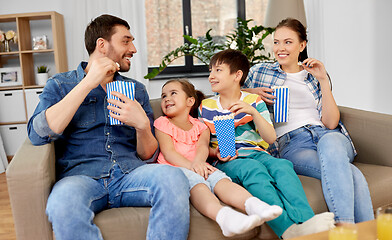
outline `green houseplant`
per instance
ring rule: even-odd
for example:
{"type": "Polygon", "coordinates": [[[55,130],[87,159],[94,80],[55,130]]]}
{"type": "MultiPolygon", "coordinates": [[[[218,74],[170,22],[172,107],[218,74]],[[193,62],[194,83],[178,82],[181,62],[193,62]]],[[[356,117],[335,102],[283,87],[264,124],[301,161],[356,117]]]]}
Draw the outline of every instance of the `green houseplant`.
{"type": "Polygon", "coordinates": [[[271,53],[262,54],[265,48],[263,41],[266,37],[273,33],[274,28],[267,28],[260,25],[249,28],[248,24],[253,19],[245,20],[237,17],[237,28],[231,33],[225,36],[225,42],[220,42],[214,41],[213,37],[210,35],[211,29],[208,30],[203,38],[196,39],[188,35],[183,35],[187,42],[164,56],[159,67],[154,69],[143,78],[148,79],[152,79],[164,70],[170,63],[179,58],[186,56],[191,56],[195,57],[205,64],[208,65],[211,58],[215,53],[228,48],[240,50],[247,56],[251,66],[263,61],[271,60],[271,53]]]}
{"type": "Polygon", "coordinates": [[[36,84],[38,85],[42,85],[42,86],[46,84],[47,79],[49,78],[49,73],[48,75],[49,69],[47,66],[43,65],[40,66],[37,66],[37,67],[36,84]]]}
{"type": "Polygon", "coordinates": [[[49,72],[49,68],[47,66],[43,65],[39,66],[37,68],[37,73],[48,73],[49,72]]]}

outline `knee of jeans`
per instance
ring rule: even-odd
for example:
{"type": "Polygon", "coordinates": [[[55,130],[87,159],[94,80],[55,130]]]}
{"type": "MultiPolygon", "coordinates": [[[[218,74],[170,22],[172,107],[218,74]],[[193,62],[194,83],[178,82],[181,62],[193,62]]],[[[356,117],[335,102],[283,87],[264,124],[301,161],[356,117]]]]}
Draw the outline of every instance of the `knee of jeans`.
{"type": "Polygon", "coordinates": [[[189,182],[188,180],[184,174],[179,168],[166,165],[160,165],[162,166],[160,170],[161,171],[156,171],[155,177],[155,183],[157,184],[165,189],[173,189],[177,192],[183,194],[188,193],[189,195],[189,182]]]}
{"type": "MultiPolygon", "coordinates": [[[[343,134],[335,131],[335,132],[326,133],[325,135],[321,137],[318,143],[318,150],[319,154],[331,155],[335,155],[336,157],[336,154],[346,155],[352,160],[354,156],[354,152],[351,144],[348,138],[343,134]]],[[[331,160],[329,161],[337,160],[340,158],[333,157],[329,157],[327,158],[331,160]]]]}
{"type": "Polygon", "coordinates": [[[70,219],[65,216],[68,216],[71,212],[76,211],[74,201],[71,200],[73,199],[64,199],[61,195],[63,194],[57,194],[52,192],[49,196],[46,208],[46,213],[49,218],[50,221],[52,222],[53,219],[64,219],[65,222],[68,219],[70,219]],[[71,208],[74,211],[70,211],[71,208]]]}
{"type": "Polygon", "coordinates": [[[318,143],[319,145],[322,144],[326,144],[330,146],[340,146],[349,143],[349,141],[347,137],[343,134],[339,132],[334,131],[332,132],[327,133],[321,137],[318,143]]]}

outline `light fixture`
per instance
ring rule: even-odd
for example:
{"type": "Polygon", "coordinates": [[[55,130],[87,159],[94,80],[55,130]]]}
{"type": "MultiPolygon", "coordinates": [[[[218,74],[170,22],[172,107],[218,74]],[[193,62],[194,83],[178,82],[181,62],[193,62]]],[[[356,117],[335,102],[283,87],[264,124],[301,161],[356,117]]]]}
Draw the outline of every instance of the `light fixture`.
{"type": "Polygon", "coordinates": [[[264,24],[265,27],[276,27],[280,21],[289,17],[294,18],[298,20],[306,27],[306,19],[304,5],[303,0],[269,0],[265,19],[264,24]]]}

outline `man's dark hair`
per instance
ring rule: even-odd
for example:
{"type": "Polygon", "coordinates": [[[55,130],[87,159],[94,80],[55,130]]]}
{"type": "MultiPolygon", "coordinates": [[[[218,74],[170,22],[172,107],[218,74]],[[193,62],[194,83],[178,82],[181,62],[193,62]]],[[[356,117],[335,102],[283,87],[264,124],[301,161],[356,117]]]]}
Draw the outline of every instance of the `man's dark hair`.
{"type": "Polygon", "coordinates": [[[223,63],[228,65],[230,70],[230,74],[232,74],[240,70],[244,73],[240,81],[240,86],[243,86],[248,74],[250,66],[250,64],[245,54],[238,50],[228,49],[222,51],[217,53],[212,57],[209,65],[210,69],[214,66],[216,65],[223,64],[223,63]]]}
{"type": "Polygon", "coordinates": [[[85,31],[85,45],[89,55],[93,53],[96,47],[96,42],[98,38],[102,38],[110,42],[111,36],[115,33],[113,28],[117,25],[124,25],[129,31],[130,27],[129,24],[124,20],[120,18],[111,15],[105,14],[96,18],[90,22],[85,31]]]}

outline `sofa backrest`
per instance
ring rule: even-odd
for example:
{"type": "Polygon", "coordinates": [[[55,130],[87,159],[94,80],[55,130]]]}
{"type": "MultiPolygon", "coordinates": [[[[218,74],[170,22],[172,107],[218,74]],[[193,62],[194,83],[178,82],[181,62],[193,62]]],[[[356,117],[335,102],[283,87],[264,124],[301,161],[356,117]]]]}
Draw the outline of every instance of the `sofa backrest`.
{"type": "Polygon", "coordinates": [[[163,113],[161,107],[161,99],[159,98],[155,99],[151,99],[150,102],[154,115],[154,120],[163,115],[163,113]]]}

